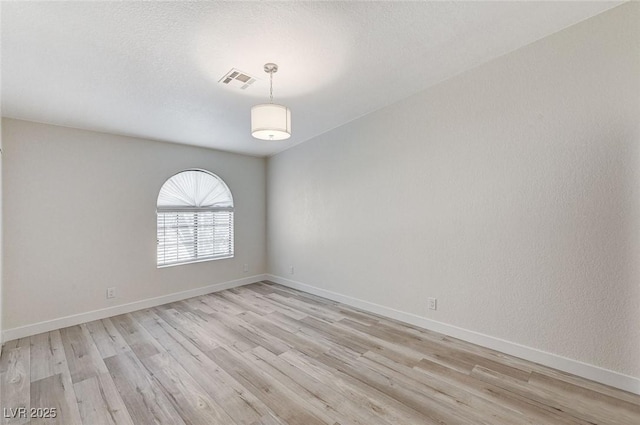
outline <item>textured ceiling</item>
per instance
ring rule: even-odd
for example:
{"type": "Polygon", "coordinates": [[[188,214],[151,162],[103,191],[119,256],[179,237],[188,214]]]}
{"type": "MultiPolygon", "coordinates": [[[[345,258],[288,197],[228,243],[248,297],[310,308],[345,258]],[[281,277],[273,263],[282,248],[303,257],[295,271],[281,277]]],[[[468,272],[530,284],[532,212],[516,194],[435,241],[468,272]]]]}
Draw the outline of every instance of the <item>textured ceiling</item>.
{"type": "Polygon", "coordinates": [[[273,154],[424,89],[454,75],[523,46],[619,4],[610,2],[171,2],[1,2],[2,116],[214,148],[260,156],[273,154]],[[268,78],[261,68],[265,62],[278,62],[280,70],[274,77],[274,100],[292,108],[293,136],[287,141],[268,142],[253,139],[249,134],[251,106],[268,98],[268,78]],[[245,91],[220,85],[217,80],[234,67],[262,79],[245,91]]]}

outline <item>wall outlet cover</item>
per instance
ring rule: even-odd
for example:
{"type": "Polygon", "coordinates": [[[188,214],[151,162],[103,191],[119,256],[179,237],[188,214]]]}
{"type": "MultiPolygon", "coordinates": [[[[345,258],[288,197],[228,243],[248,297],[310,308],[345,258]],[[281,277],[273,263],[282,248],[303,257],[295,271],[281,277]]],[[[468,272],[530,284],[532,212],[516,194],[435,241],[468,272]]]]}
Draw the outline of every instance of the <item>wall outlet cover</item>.
{"type": "Polygon", "coordinates": [[[429,297],[428,300],[428,308],[431,310],[437,310],[437,299],[435,298],[429,297]]]}

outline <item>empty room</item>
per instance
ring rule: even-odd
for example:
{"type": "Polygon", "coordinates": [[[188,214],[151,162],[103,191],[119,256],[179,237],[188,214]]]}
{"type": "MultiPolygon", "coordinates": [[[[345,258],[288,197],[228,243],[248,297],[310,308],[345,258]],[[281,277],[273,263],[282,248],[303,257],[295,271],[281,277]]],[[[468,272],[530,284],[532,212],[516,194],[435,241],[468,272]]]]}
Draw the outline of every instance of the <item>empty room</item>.
{"type": "Polygon", "coordinates": [[[0,424],[121,425],[640,425],[640,2],[330,1],[0,1],[1,140],[0,151],[0,424]]]}

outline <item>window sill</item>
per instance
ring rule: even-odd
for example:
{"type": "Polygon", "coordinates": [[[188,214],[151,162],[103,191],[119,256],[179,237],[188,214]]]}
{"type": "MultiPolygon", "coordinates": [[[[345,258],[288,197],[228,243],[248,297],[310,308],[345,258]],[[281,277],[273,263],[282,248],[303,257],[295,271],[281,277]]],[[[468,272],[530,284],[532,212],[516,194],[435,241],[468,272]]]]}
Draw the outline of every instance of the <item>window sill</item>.
{"type": "Polygon", "coordinates": [[[171,263],[169,264],[157,265],[158,270],[159,269],[171,267],[184,265],[212,261],[226,259],[234,258],[234,255],[230,255],[228,256],[216,257],[212,257],[201,259],[194,260],[183,262],[171,263]]]}

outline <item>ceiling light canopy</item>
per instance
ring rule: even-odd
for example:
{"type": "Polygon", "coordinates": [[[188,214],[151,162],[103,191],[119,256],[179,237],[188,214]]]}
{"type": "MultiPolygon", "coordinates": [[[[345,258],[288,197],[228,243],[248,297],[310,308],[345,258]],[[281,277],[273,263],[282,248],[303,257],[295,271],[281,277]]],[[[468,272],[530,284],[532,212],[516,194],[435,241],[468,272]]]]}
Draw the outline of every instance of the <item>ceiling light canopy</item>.
{"type": "Polygon", "coordinates": [[[291,113],[290,109],[282,105],[273,103],[273,74],[278,71],[278,66],[273,63],[268,63],[264,65],[264,71],[270,75],[270,103],[256,105],[251,108],[251,133],[253,137],[263,140],[283,140],[288,139],[291,135],[291,113]]]}

